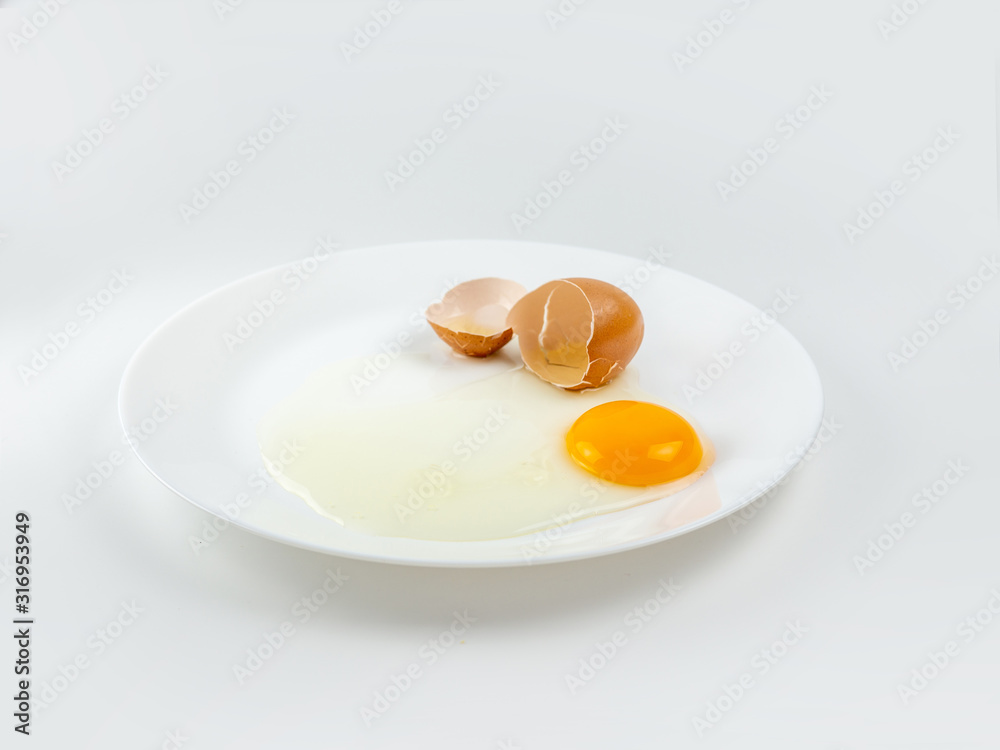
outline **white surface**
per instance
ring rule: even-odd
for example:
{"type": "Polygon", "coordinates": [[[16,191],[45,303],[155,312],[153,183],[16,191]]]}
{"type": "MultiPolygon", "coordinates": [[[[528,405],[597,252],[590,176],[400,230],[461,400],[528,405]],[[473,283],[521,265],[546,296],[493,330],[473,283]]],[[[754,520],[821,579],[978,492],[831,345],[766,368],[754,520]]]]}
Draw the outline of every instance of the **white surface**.
{"type": "MultiPolygon", "coordinates": [[[[1000,624],[994,620],[968,644],[955,628],[987,604],[997,575],[998,279],[957,311],[947,296],[996,251],[995,2],[927,3],[889,40],[877,28],[893,11],[890,2],[751,2],[694,64],[680,72],[670,56],[726,5],[590,0],[553,32],[543,13],[558,4],[499,0],[412,3],[349,65],[338,48],[379,4],[245,2],[221,21],[207,0],[176,3],[70,2],[16,54],[6,36],[36,4],[6,3],[0,13],[0,265],[3,517],[25,508],[34,515],[34,677],[49,684],[81,652],[91,664],[33,723],[35,747],[157,748],[179,729],[188,748],[309,747],[421,748],[788,747],[995,747],[1000,624]],[[113,451],[125,451],[115,410],[119,378],[134,349],[167,315],[224,283],[311,253],[318,235],[349,246],[459,237],[522,238],[596,247],[643,259],[656,246],[672,254],[668,264],[766,307],[787,286],[800,298],[781,321],[805,346],[820,368],[834,435],[744,526],[721,523],[643,550],[582,562],[508,570],[434,570],[335,560],[229,529],[196,555],[188,542],[212,517],[176,499],[131,458],[70,515],[61,498],[113,451]],[[535,223],[518,236],[509,215],[519,209],[616,115],[629,126],[535,223]],[[501,85],[405,184],[390,192],[383,173],[444,121],[444,112],[491,73],[501,85]],[[906,194],[853,246],[841,226],[895,179],[905,181],[906,194]],[[105,143],[60,184],[50,163],[104,117],[115,118],[105,143]],[[177,207],[230,159],[242,171],[204,213],[185,224],[177,207]],[[715,183],[770,136],[781,147],[736,195],[723,202],[715,183]],[[896,686],[953,638],[961,654],[906,706],[896,686]],[[749,670],[756,684],[702,739],[691,720],[749,670]],[[423,671],[404,696],[369,729],[359,711],[413,662],[423,671]],[[619,629],[629,640],[586,687],[572,694],[564,679],[619,629]],[[16,370],[71,320],[82,325],[79,335],[26,386],[16,370]],[[232,669],[287,619],[295,634],[245,685],[232,669]],[[912,361],[894,372],[886,358],[942,307],[950,319],[912,361]],[[853,559],[908,510],[917,520],[881,560],[861,576],[853,559]],[[918,182],[910,182],[905,163],[950,125],[962,137],[918,182]],[[755,654],[782,635],[789,619],[809,630],[765,676],[751,664],[755,654]],[[420,650],[466,608],[478,621],[432,666],[420,650]],[[296,117],[252,163],[238,149],[282,106],[296,117]],[[350,580],[304,624],[292,609],[338,567],[350,580]],[[824,84],[834,95],[787,141],[776,122],[824,84]],[[132,598],[145,610],[103,654],[87,644],[132,598]],[[158,63],[169,76],[123,121],[114,103],[158,63]],[[925,515],[911,499],[944,474],[950,460],[972,467],[925,515]],[[624,619],[671,578],[681,590],[636,633],[624,619]],[[93,321],[76,313],[124,267],[134,279],[93,321]]],[[[13,528],[0,534],[0,559],[13,558],[13,528]]],[[[4,572],[0,600],[10,613],[13,580],[4,572]]],[[[11,691],[12,638],[0,652],[11,691]]]]}
{"type": "MultiPolygon", "coordinates": [[[[133,449],[157,478],[195,505],[242,528],[298,547],[365,560],[441,566],[510,566],[579,559],[635,548],[683,534],[735,512],[782,480],[814,444],[823,417],[823,396],[816,368],[799,343],[774,320],[733,295],[684,274],[663,267],[634,293],[643,313],[647,337],[628,370],[647,394],[690,414],[716,447],[716,460],[703,480],[676,495],[575,523],[561,522],[553,531],[473,543],[438,542],[369,535],[317,514],[305,501],[276,485],[233,507],[248,474],[263,468],[256,425],[318,370],[335,362],[358,363],[343,371],[338,403],[373,404],[373,393],[402,392],[408,401],[426,401],[452,388],[512,369],[520,363],[516,354],[472,361],[454,356],[425,323],[419,311],[441,293],[441,271],[464,280],[504,273],[535,288],[552,279],[579,276],[617,281],[636,271],[636,261],[617,254],[550,244],[467,240],[390,245],[312,257],[309,287],[292,291],[295,265],[267,270],[226,286],[177,313],[144,342],[125,370],[118,405],[125,430],[139,426],[156,400],[168,398],[177,408],[148,439],[134,439],[133,449]],[[407,385],[394,358],[404,355],[424,358],[407,385]],[[384,268],[414,264],[405,276],[385,277],[384,268]]],[[[535,521],[577,517],[600,496],[584,500],[585,474],[577,481],[551,486],[551,515],[535,511],[535,521]]],[[[389,425],[377,463],[410,447],[391,443],[404,440],[410,425],[389,425]]],[[[463,428],[455,428],[444,444],[461,437],[463,428]]],[[[377,493],[369,479],[358,491],[377,493]]],[[[657,486],[643,493],[656,499],[657,486]]],[[[575,411],[563,430],[583,411],[575,411]]],[[[435,433],[427,424],[421,434],[435,433]]]]}

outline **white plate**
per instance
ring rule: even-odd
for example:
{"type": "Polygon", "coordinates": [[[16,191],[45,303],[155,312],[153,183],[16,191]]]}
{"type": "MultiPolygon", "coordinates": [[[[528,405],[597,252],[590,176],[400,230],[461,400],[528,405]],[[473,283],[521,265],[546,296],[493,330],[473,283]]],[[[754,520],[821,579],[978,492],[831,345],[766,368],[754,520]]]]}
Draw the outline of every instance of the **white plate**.
{"type": "MultiPolygon", "coordinates": [[[[218,290],[182,309],[145,340],[126,368],[118,397],[122,422],[141,461],[166,486],[197,506],[244,529],[295,546],[343,556],[405,564],[441,566],[505,566],[578,559],[636,548],[677,536],[720,519],[749,503],[786,475],[815,438],[822,418],[822,391],[816,368],[800,344],[777,323],[753,340],[745,326],[759,313],[752,305],[708,283],[665,268],[651,270],[633,258],[594,250],[548,244],[477,240],[411,243],[339,252],[260,272],[218,290]],[[437,351],[443,346],[418,314],[451,283],[483,276],[512,278],[531,288],[554,278],[581,276],[628,284],[645,317],[646,337],[632,364],[644,389],[692,414],[717,447],[714,469],[690,488],[671,497],[559,527],[541,535],[482,542],[455,543],[372,536],[353,532],[315,513],[300,499],[270,481],[258,452],[254,428],[262,415],[301,384],[306,375],[333,361],[350,357],[372,357],[403,335],[407,352],[437,351]],[[716,357],[736,342],[744,351],[724,369],[716,357]],[[703,395],[691,397],[685,386],[703,386],[703,395]]],[[[478,374],[506,365],[484,360],[478,374]]],[[[468,377],[469,369],[458,367],[446,377],[468,377]]]]}

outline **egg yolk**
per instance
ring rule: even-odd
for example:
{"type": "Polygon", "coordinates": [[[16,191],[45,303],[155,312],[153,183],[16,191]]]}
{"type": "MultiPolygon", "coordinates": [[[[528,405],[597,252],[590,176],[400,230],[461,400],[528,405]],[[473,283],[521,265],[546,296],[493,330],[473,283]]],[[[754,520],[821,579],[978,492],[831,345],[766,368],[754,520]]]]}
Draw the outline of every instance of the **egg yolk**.
{"type": "Polygon", "coordinates": [[[632,486],[645,486],[669,482],[686,476],[697,469],[702,460],[703,448],[693,426],[682,417],[669,409],[652,403],[622,400],[605,403],[590,409],[577,419],[567,434],[566,443],[571,457],[587,471],[609,482],[632,486]]]}

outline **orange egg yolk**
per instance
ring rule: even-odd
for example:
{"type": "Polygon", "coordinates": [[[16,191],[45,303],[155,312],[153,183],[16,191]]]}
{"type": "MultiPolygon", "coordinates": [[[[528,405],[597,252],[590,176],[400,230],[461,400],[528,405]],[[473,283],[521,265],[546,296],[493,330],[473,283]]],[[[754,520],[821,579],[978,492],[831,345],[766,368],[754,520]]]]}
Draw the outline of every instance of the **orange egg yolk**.
{"type": "Polygon", "coordinates": [[[652,403],[622,400],[605,403],[590,409],[577,419],[567,434],[566,443],[571,457],[587,471],[609,482],[632,486],[645,486],[669,482],[686,476],[696,470],[702,461],[703,448],[693,426],[682,417],[669,409],[652,403]]]}

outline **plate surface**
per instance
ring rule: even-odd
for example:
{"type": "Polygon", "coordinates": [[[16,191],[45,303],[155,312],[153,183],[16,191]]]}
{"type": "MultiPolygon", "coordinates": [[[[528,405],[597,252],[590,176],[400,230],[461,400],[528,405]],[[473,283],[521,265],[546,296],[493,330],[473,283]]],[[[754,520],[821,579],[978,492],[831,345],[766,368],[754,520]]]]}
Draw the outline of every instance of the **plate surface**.
{"type": "Polygon", "coordinates": [[[822,420],[822,389],[816,368],[802,346],[779,324],[736,296],[690,276],[629,257],[588,249],[539,243],[475,240],[398,244],[318,255],[256,274],[219,289],[176,313],[144,342],[126,368],[118,397],[122,423],[141,462],[166,486],[195,505],[246,530],[295,546],[343,556],[403,564],[442,566],[508,566],[579,559],[635,548],[677,536],[722,518],[754,500],[787,474],[814,440],[822,420]],[[272,406],[300,386],[308,374],[337,360],[360,357],[371,363],[358,374],[374,384],[398,351],[435,354],[441,363],[441,382],[455,383],[510,367],[517,343],[503,350],[508,356],[470,370],[456,358],[439,356],[443,345],[423,321],[422,310],[454,283],[487,275],[517,280],[530,289],[554,278],[587,276],[622,285],[640,304],[646,323],[646,337],[631,366],[644,390],[692,415],[714,443],[718,459],[708,474],[682,493],[626,510],[561,525],[540,534],[485,542],[437,542],[362,535],[318,515],[301,499],[280,488],[265,471],[254,436],[257,422],[272,406]]]}

